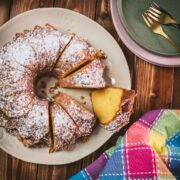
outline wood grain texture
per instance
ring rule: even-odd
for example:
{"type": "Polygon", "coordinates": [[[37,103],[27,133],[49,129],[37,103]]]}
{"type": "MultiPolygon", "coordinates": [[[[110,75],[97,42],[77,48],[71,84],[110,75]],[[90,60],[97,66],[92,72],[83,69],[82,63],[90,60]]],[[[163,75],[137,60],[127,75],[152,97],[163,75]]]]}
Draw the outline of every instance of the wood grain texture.
{"type": "Polygon", "coordinates": [[[134,78],[135,89],[138,95],[135,102],[135,108],[136,116],[142,115],[145,112],[149,110],[163,108],[171,108],[172,104],[173,84],[174,73],[174,69],[172,68],[159,67],[148,63],[138,58],[137,57],[135,68],[135,80],[134,78]]]}
{"type": "Polygon", "coordinates": [[[173,95],[172,108],[179,109],[180,109],[180,67],[178,67],[174,69],[174,83],[173,88],[174,86],[173,91],[173,95]]]}
{"type": "Polygon", "coordinates": [[[78,12],[84,15],[89,17],[89,18],[93,19],[95,18],[96,4],[96,0],[55,0],[54,5],[54,7],[58,7],[65,8],[78,12]]]}
{"type": "Polygon", "coordinates": [[[0,3],[0,25],[4,24],[7,20],[8,22],[9,16],[9,15],[11,7],[11,0],[1,0],[0,3]]]}
{"type": "MultiPolygon", "coordinates": [[[[6,22],[9,18],[31,9],[42,7],[58,7],[67,8],[85,15],[95,20],[108,31],[109,31],[119,44],[123,51],[127,60],[130,70],[132,82],[132,87],[137,91],[138,95],[135,102],[135,113],[131,119],[134,120],[148,110],[160,108],[180,108],[180,68],[167,68],[159,67],[150,64],[137,57],[130,51],[127,48],[118,36],[113,25],[110,11],[109,0],[0,0],[0,25],[6,22]]],[[[4,151],[0,150],[0,180],[22,179],[31,180],[54,180],[58,179],[63,180],[73,175],[81,169],[85,167],[95,160],[98,156],[108,148],[114,145],[118,136],[124,134],[126,127],[120,132],[116,134],[104,145],[95,152],[81,160],[67,165],[52,166],[42,165],[38,165],[24,162],[6,154],[4,151]]]]}

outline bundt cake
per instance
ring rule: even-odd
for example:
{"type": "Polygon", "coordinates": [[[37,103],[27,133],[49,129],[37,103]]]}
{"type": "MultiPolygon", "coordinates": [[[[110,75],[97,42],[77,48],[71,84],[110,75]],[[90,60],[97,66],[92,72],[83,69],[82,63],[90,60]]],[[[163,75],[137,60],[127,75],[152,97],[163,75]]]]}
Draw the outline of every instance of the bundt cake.
{"type": "Polygon", "coordinates": [[[101,125],[107,129],[114,132],[118,131],[129,122],[130,115],[132,114],[135,95],[136,95],[134,90],[129,90],[113,87],[97,90],[92,91],[91,94],[92,104],[94,112],[98,119],[101,125]]]}
{"type": "MultiPolygon", "coordinates": [[[[8,132],[16,136],[24,145],[29,147],[36,146],[50,146],[50,152],[70,149],[78,139],[89,136],[91,133],[96,121],[95,115],[90,112],[79,103],[64,93],[57,94],[51,101],[39,97],[35,89],[35,83],[39,78],[45,74],[53,74],[58,80],[59,87],[78,88],[104,88],[108,85],[105,72],[106,66],[104,59],[105,55],[103,51],[99,51],[94,48],[82,38],[74,34],[66,34],[61,32],[52,26],[48,24],[42,27],[37,26],[32,30],[26,30],[22,33],[16,34],[12,41],[5,44],[0,50],[0,127],[4,127],[8,132]]],[[[128,122],[130,116],[135,95],[135,91],[129,91],[118,88],[108,88],[101,90],[96,90],[91,93],[91,97],[94,111],[100,122],[105,128],[114,131],[119,130],[122,125],[128,122]]]]}
{"type": "Polygon", "coordinates": [[[107,86],[107,84],[105,78],[105,62],[104,64],[103,60],[97,59],[95,59],[81,68],[76,71],[68,76],[60,79],[59,84],[61,87],[76,88],[103,88],[107,86]]]}
{"type": "Polygon", "coordinates": [[[87,136],[92,132],[92,128],[94,125],[96,121],[94,114],[93,114],[90,112],[76,101],[74,100],[70,97],[63,93],[60,93],[57,97],[56,95],[55,101],[61,106],[62,106],[69,115],[73,120],[74,122],[78,127],[78,131],[76,131],[76,133],[78,137],[87,136]]]}
{"type": "MultiPolygon", "coordinates": [[[[85,75],[95,67],[102,75],[106,64],[95,58],[105,58],[103,51],[97,51],[88,43],[85,40],[74,34],[68,34],[62,33],[52,26],[48,24],[42,27],[37,26],[32,30],[26,30],[22,33],[17,33],[11,42],[6,43],[0,50],[0,122],[0,126],[6,128],[6,131],[16,136],[24,145],[29,147],[37,145],[45,145],[51,147],[51,150],[55,151],[69,149],[70,145],[74,143],[78,137],[89,136],[95,123],[95,119],[94,114],[91,113],[70,97],[62,93],[51,103],[47,100],[38,98],[34,86],[40,75],[51,73],[55,75],[61,82],[61,79],[78,69],[85,67],[84,73],[85,75]],[[88,67],[87,63],[91,63],[88,67]]],[[[92,87],[96,88],[104,86],[105,81],[99,73],[98,82],[93,86],[92,78],[89,85],[83,84],[83,87],[92,87]]]]}

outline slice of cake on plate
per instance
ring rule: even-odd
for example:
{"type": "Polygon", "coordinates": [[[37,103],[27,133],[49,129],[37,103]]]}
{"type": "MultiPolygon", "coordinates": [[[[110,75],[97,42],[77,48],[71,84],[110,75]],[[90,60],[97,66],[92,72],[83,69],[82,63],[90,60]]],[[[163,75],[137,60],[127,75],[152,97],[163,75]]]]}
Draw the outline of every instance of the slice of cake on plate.
{"type": "Polygon", "coordinates": [[[26,116],[19,119],[17,129],[18,135],[17,133],[17,138],[26,146],[32,146],[37,144],[45,137],[46,137],[49,132],[49,119],[48,102],[45,100],[41,100],[38,98],[34,98],[32,108],[26,116]]]}
{"type": "Polygon", "coordinates": [[[86,65],[76,71],[68,76],[64,78],[59,80],[59,84],[61,87],[76,88],[103,88],[107,86],[107,83],[105,79],[105,69],[106,67],[104,62],[102,61],[104,60],[96,59],[86,65]]]}
{"type": "Polygon", "coordinates": [[[86,41],[82,38],[76,35],[75,34],[73,38],[66,48],[59,59],[54,69],[54,75],[55,73],[56,77],[61,78],[66,76],[81,66],[92,60],[93,60],[97,57],[103,58],[105,56],[103,52],[101,51],[97,51],[86,41]]]}
{"type": "Polygon", "coordinates": [[[52,142],[53,142],[51,147],[50,152],[56,151],[67,150],[75,143],[76,137],[75,135],[77,130],[77,127],[71,118],[65,111],[61,106],[56,103],[52,103],[50,107],[50,112],[52,128],[52,135],[53,133],[52,142]]]}
{"type": "Polygon", "coordinates": [[[133,105],[136,94],[134,90],[129,90],[113,87],[109,87],[111,88],[107,88],[98,90],[94,90],[91,94],[91,98],[94,112],[98,119],[101,125],[108,130],[112,131],[113,132],[119,131],[122,127],[129,123],[129,118],[133,111],[133,105]]]}
{"type": "Polygon", "coordinates": [[[96,121],[94,114],[89,111],[81,105],[76,101],[67,95],[63,93],[60,93],[55,99],[56,102],[61,105],[64,109],[69,115],[73,120],[78,127],[78,131],[76,131],[77,137],[88,136],[92,131],[92,129],[96,121]]]}
{"type": "MultiPolygon", "coordinates": [[[[66,34],[62,33],[59,31],[54,27],[52,25],[46,24],[45,26],[41,27],[42,26],[37,26],[32,30],[25,30],[24,33],[18,34],[16,36],[16,42],[20,44],[27,44],[32,47],[32,48],[35,52],[36,56],[35,66],[36,65],[38,69],[42,70],[43,69],[51,70],[56,62],[60,55],[63,51],[70,41],[72,37],[72,34],[66,34]]],[[[32,66],[33,64],[34,63],[29,64],[32,66]]],[[[23,63],[26,64],[26,63],[27,62],[23,63]]]]}

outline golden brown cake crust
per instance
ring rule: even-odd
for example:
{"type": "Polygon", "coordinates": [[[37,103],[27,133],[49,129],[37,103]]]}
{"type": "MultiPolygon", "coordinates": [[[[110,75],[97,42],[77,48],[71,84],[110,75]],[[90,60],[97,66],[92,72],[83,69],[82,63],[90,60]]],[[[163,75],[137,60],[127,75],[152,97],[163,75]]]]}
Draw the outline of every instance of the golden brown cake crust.
{"type": "MultiPolygon", "coordinates": [[[[131,114],[133,113],[133,107],[134,101],[136,94],[134,90],[129,90],[116,87],[111,87],[109,88],[115,89],[119,89],[123,92],[121,97],[119,109],[115,114],[111,121],[107,123],[103,123],[101,119],[100,124],[100,125],[106,129],[114,133],[118,131],[127,124],[129,123],[131,114]]],[[[90,95],[92,101],[92,92],[90,95]]],[[[93,109],[95,112],[94,108],[93,106],[93,109]]]]}
{"type": "Polygon", "coordinates": [[[77,127],[71,118],[65,111],[61,106],[56,103],[52,103],[50,107],[51,119],[53,127],[53,144],[52,151],[57,151],[64,150],[68,149],[68,147],[75,143],[76,138],[75,133],[77,131],[77,127]]]}
{"type": "Polygon", "coordinates": [[[55,101],[62,106],[65,110],[70,116],[78,127],[78,131],[76,131],[77,135],[77,137],[88,136],[92,131],[92,129],[96,121],[94,114],[93,114],[86,109],[76,101],[74,100],[70,97],[63,93],[61,93],[56,97],[55,101]]]}
{"type": "Polygon", "coordinates": [[[103,61],[104,60],[96,59],[84,66],[72,74],[60,80],[60,82],[59,82],[61,87],[74,88],[103,88],[107,86],[107,84],[104,78],[105,68],[106,67],[103,61]]]}
{"type": "Polygon", "coordinates": [[[19,119],[19,122],[17,128],[18,135],[16,136],[23,142],[25,146],[31,146],[40,142],[49,132],[49,121],[48,102],[45,100],[41,100],[37,98],[34,98],[32,107],[28,114],[24,117],[19,119]]]}
{"type": "Polygon", "coordinates": [[[54,70],[55,75],[59,78],[65,77],[66,76],[73,71],[79,67],[87,62],[92,60],[96,58],[96,50],[91,46],[83,39],[77,35],[76,34],[68,45],[58,61],[54,70]]]}

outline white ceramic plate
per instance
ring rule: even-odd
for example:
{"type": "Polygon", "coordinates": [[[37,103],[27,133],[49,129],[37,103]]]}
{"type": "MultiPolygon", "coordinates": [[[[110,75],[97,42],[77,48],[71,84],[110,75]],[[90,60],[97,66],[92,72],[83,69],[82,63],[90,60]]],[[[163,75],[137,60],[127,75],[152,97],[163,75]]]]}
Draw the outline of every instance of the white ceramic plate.
{"type": "MultiPolygon", "coordinates": [[[[0,47],[7,42],[11,40],[15,33],[22,32],[26,29],[32,29],[36,25],[43,25],[47,23],[51,24],[61,30],[66,32],[68,31],[75,32],[91,43],[95,48],[100,49],[106,52],[108,59],[108,65],[110,69],[110,76],[116,80],[115,85],[130,89],[131,87],[130,75],[128,67],[126,60],[122,51],[116,42],[110,34],[103,28],[95,22],[88,18],[78,13],[69,10],[58,8],[45,8],[43,9],[37,9],[29,11],[17,16],[2,26],[0,28],[0,47]]],[[[35,149],[29,148],[24,147],[16,138],[6,133],[3,128],[0,128],[0,146],[3,150],[12,155],[22,160],[34,163],[54,165],[71,163],[80,159],[86,156],[95,151],[107,141],[112,135],[110,132],[105,130],[98,125],[97,125],[89,139],[86,143],[78,143],[72,151],[66,152],[57,152],[49,154],[48,152],[48,148],[35,149]]],[[[85,96],[85,99],[87,108],[91,109],[89,98],[89,92],[80,90],[71,90],[63,89],[65,92],[81,102],[81,96],[85,96]]]]}

